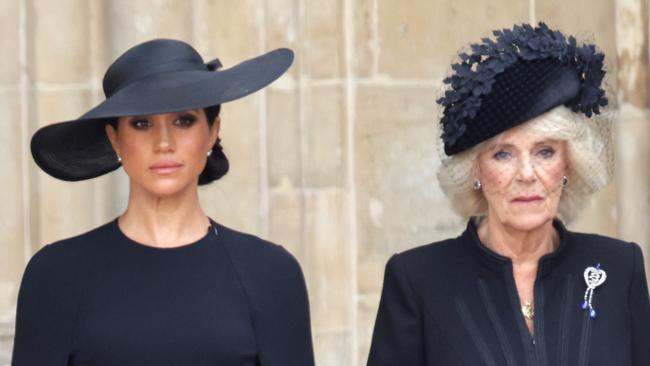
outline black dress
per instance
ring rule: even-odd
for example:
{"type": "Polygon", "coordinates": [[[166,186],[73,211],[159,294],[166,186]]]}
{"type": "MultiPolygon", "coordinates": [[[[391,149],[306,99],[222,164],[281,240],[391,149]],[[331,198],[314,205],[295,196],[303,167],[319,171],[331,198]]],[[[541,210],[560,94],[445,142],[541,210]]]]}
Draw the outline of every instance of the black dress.
{"type": "Polygon", "coordinates": [[[85,234],[46,246],[31,259],[24,274],[18,300],[15,339],[12,366],[122,365],[219,365],[304,366],[313,364],[308,302],[304,280],[298,262],[284,249],[253,236],[233,231],[213,222],[205,237],[194,243],[180,247],[164,249],[146,246],[132,241],[121,232],[116,220],[85,234]]]}
{"type": "Polygon", "coordinates": [[[558,220],[554,224],[561,237],[559,249],[540,260],[534,289],[535,301],[534,336],[529,332],[522,314],[510,260],[491,251],[479,241],[474,224],[470,221],[466,230],[460,237],[424,246],[393,256],[387,264],[383,289],[368,362],[368,366],[478,366],[650,366],[650,303],[641,250],[638,245],[600,236],[568,232],[558,220]],[[592,304],[597,316],[592,319],[581,306],[587,286],[583,275],[586,267],[595,267],[598,263],[607,275],[606,281],[595,289],[592,304]]]}

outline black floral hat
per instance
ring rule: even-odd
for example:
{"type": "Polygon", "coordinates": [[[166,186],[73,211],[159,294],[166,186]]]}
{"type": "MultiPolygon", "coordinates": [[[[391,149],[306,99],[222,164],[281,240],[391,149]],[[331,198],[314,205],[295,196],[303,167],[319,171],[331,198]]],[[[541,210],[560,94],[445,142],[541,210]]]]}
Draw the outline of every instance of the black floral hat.
{"type": "Polygon", "coordinates": [[[601,85],[605,72],[603,68],[604,54],[597,51],[593,44],[578,45],[574,36],[565,37],[560,31],[552,30],[543,22],[536,27],[526,24],[516,25],[511,29],[497,30],[493,32],[495,39],[483,38],[481,43],[471,44],[471,54],[463,53],[459,54],[460,62],[452,65],[453,74],[442,81],[449,86],[443,97],[436,101],[444,108],[441,123],[445,153],[449,156],[456,154],[544,113],[557,106],[564,105],[589,117],[600,112],[600,107],[606,106],[608,102],[601,85]]]}

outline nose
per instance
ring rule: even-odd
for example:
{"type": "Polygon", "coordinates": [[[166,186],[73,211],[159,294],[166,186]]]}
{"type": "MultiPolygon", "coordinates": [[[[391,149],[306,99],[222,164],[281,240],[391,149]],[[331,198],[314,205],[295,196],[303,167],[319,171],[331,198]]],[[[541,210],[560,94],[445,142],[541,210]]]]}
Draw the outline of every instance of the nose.
{"type": "Polygon", "coordinates": [[[534,165],[529,156],[525,156],[521,158],[518,174],[518,179],[522,182],[534,182],[536,178],[536,174],[534,165]]]}
{"type": "Polygon", "coordinates": [[[165,121],[161,121],[158,123],[153,124],[156,126],[155,131],[154,147],[156,152],[167,152],[174,151],[175,147],[174,139],[173,134],[169,125],[165,121]]]}

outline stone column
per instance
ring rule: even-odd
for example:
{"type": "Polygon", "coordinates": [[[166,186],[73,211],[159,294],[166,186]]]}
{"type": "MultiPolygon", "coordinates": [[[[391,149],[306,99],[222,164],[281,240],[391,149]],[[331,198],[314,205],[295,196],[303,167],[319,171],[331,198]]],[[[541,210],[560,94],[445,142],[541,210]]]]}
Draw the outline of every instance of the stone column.
{"type": "MultiPolygon", "coordinates": [[[[346,142],[350,137],[350,118],[347,84],[349,60],[346,56],[349,51],[346,36],[350,30],[346,17],[348,13],[347,1],[339,0],[326,1],[309,0],[296,2],[298,18],[297,30],[297,62],[296,66],[298,94],[298,138],[296,147],[300,153],[298,183],[301,192],[303,265],[310,293],[315,356],[318,365],[350,365],[354,363],[356,342],[354,291],[355,287],[354,256],[356,244],[351,233],[354,222],[349,206],[352,199],[350,188],[349,165],[351,152],[346,142]]],[[[280,193],[285,185],[282,178],[273,190],[280,193]]]]}
{"type": "Polygon", "coordinates": [[[0,127],[0,167],[2,165],[0,197],[0,236],[2,240],[0,244],[0,365],[9,365],[13,341],[15,306],[21,276],[29,250],[28,215],[29,211],[24,202],[30,197],[25,190],[25,184],[28,179],[27,167],[29,150],[27,146],[27,130],[24,104],[26,75],[24,55],[24,44],[20,26],[21,20],[24,20],[24,8],[22,3],[17,1],[1,1],[0,9],[0,42],[3,46],[5,55],[0,72],[0,127]]]}
{"type": "Polygon", "coordinates": [[[649,9],[647,0],[616,0],[616,34],[618,61],[618,98],[619,112],[615,122],[617,153],[618,209],[620,238],[637,242],[644,248],[647,269],[650,264],[650,215],[650,121],[649,110],[650,104],[648,64],[648,13],[649,9]]]}

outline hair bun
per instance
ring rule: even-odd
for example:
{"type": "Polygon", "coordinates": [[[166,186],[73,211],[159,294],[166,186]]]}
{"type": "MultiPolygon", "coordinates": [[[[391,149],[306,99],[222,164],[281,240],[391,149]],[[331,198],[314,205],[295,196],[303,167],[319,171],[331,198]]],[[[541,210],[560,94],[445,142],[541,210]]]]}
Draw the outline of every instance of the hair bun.
{"type": "Polygon", "coordinates": [[[205,185],[221,178],[229,171],[229,162],[224,152],[221,143],[221,139],[218,139],[212,148],[212,154],[208,156],[205,168],[199,176],[198,185],[205,185]]]}

